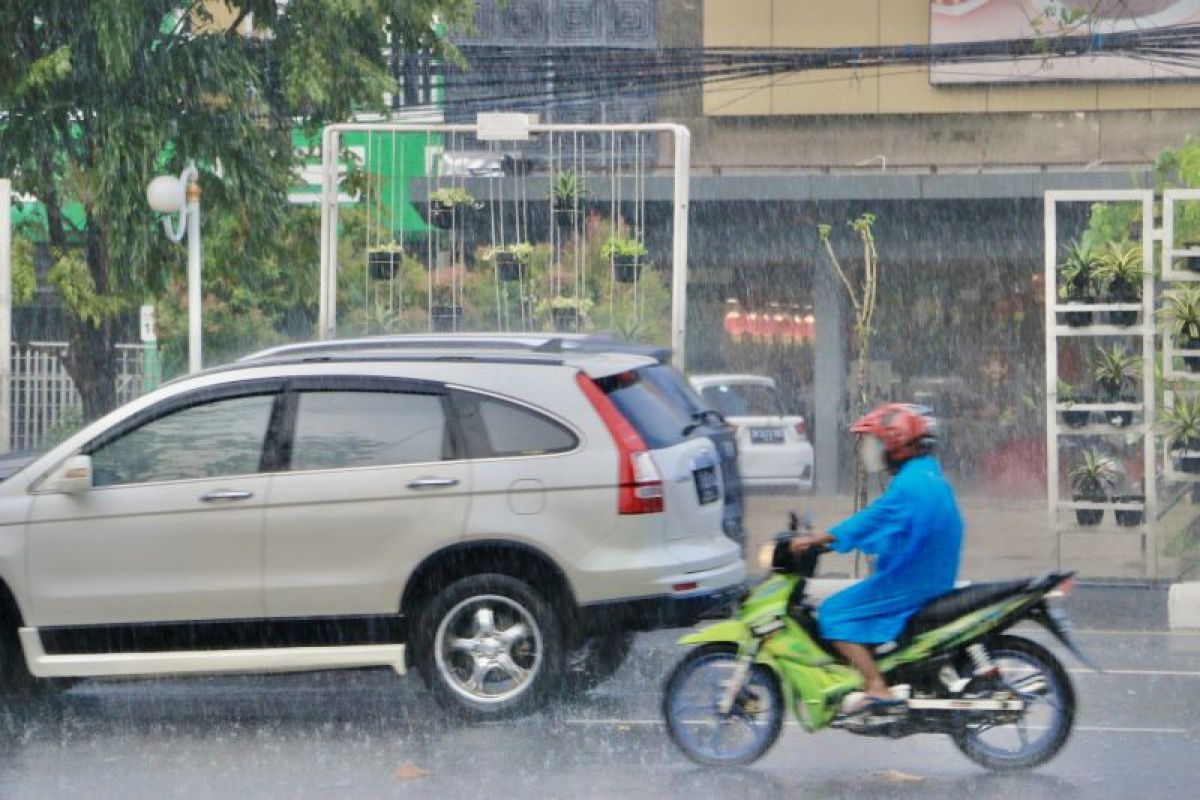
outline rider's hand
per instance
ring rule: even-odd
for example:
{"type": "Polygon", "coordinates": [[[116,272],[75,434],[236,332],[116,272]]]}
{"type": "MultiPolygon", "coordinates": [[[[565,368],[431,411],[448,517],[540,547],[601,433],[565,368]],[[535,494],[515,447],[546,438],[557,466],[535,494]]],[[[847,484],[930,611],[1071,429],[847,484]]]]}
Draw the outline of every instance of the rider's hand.
{"type": "Polygon", "coordinates": [[[789,544],[789,549],[794,553],[801,553],[813,547],[825,545],[833,541],[833,537],[825,531],[821,533],[811,533],[801,534],[793,537],[789,544]]]}

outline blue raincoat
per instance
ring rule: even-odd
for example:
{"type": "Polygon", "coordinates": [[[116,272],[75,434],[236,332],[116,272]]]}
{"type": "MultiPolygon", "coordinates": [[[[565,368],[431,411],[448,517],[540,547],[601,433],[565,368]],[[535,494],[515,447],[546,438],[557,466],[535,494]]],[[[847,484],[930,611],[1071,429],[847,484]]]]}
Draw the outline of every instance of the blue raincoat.
{"type": "Polygon", "coordinates": [[[922,456],[905,462],[878,500],[828,531],[834,538],[830,548],[841,553],[856,549],[877,557],[874,575],[828,598],[819,607],[818,617],[822,635],[828,640],[873,644],[894,641],[909,618],[931,599],[954,588],[961,550],[963,524],[953,491],[933,456],[922,456]]]}

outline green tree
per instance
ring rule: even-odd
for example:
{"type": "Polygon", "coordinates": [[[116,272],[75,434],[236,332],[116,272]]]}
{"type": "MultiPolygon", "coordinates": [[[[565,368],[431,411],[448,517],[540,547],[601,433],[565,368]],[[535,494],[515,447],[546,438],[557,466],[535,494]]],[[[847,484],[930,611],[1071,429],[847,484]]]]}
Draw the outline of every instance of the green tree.
{"type": "Polygon", "coordinates": [[[240,245],[242,256],[204,265],[215,271],[207,288],[248,287],[281,230],[288,230],[286,191],[295,161],[291,137],[297,125],[311,132],[326,122],[346,120],[355,109],[377,106],[392,85],[385,54],[389,33],[402,49],[446,50],[433,24],[466,25],[474,5],[468,0],[296,0],[278,5],[272,0],[141,0],[8,0],[0,6],[0,174],[12,176],[16,190],[34,195],[45,205],[45,236],[54,262],[48,274],[66,309],[70,348],[65,366],[82,393],[85,417],[93,418],[115,405],[113,349],[138,304],[166,293],[182,274],[183,250],[167,242],[143,196],[152,175],[179,171],[190,158],[200,166],[206,221],[221,217],[216,234],[240,245]],[[254,36],[238,32],[243,20],[253,14],[254,36]]]}

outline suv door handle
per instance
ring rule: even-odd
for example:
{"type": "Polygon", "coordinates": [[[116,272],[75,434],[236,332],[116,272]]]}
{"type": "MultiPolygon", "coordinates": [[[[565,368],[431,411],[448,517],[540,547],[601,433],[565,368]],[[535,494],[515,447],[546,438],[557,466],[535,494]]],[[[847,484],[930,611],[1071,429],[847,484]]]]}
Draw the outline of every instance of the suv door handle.
{"type": "Polygon", "coordinates": [[[248,499],[254,496],[252,492],[244,490],[212,490],[200,496],[200,500],[206,503],[235,501],[248,499]]]}
{"type": "Polygon", "coordinates": [[[438,477],[427,477],[415,479],[407,483],[407,488],[417,490],[452,487],[458,485],[458,479],[438,477]]]}

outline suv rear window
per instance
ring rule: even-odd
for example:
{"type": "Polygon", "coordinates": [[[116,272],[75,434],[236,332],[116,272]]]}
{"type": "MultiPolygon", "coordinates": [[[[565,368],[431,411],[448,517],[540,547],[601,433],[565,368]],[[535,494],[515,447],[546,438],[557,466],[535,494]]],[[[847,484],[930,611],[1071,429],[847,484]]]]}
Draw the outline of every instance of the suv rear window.
{"type": "Polygon", "coordinates": [[[627,420],[631,423],[649,449],[658,449],[671,446],[683,440],[683,430],[691,421],[691,410],[679,405],[678,400],[646,376],[646,372],[660,367],[652,367],[644,369],[626,372],[600,379],[596,382],[627,420]]]}

